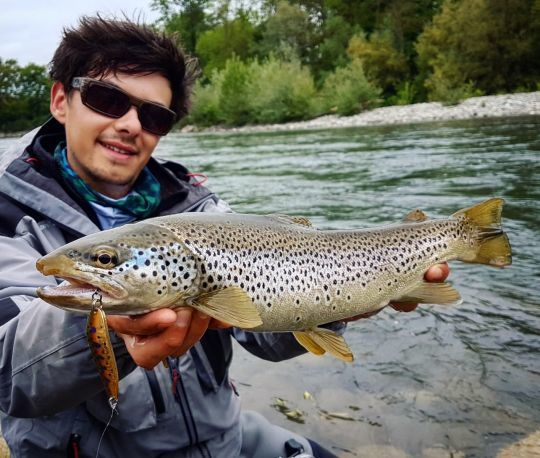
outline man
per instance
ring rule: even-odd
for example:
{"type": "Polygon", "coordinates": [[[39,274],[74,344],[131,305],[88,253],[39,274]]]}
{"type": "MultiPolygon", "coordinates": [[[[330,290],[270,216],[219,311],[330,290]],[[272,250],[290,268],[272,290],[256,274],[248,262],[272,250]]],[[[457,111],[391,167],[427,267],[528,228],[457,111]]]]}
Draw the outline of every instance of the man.
{"type": "MultiPolygon", "coordinates": [[[[54,280],[41,276],[35,269],[35,259],[70,241],[90,233],[153,216],[189,211],[230,211],[227,205],[205,188],[191,185],[187,169],[176,163],[158,161],[150,157],[159,141],[187,111],[192,74],[187,70],[184,57],[170,38],[128,21],[117,21],[84,17],[77,28],[66,31],[52,61],[51,120],[25,137],[7,154],[12,160],[0,177],[0,249],[3,253],[0,268],[0,354],[2,430],[14,457],[96,456],[96,452],[105,457],[268,457],[287,456],[285,442],[294,438],[309,455],[332,456],[313,442],[271,424],[255,413],[241,413],[239,398],[227,375],[232,355],[231,335],[255,355],[275,362],[305,353],[290,333],[249,333],[231,328],[189,308],[159,310],[136,318],[108,316],[112,339],[121,378],[119,415],[112,415],[86,341],[84,316],[65,312],[36,299],[35,289],[54,280]],[[158,364],[167,357],[170,368],[158,364]],[[110,425],[101,437],[110,418],[110,425]]],[[[442,280],[449,274],[445,265],[430,269],[430,280],[442,280]]],[[[344,328],[344,323],[332,323],[334,330],[344,328]]]]}

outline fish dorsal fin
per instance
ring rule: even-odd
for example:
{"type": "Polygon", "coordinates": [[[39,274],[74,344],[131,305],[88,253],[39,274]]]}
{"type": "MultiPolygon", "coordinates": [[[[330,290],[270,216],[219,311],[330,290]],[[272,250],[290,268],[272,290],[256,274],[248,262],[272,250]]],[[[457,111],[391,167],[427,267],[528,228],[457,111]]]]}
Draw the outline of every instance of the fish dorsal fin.
{"type": "Polygon", "coordinates": [[[422,222],[428,220],[428,216],[421,210],[419,209],[415,209],[408,213],[403,219],[404,222],[422,222]]]}
{"type": "Polygon", "coordinates": [[[257,308],[251,299],[244,290],[236,286],[231,286],[226,288],[202,294],[190,301],[192,306],[212,317],[236,327],[245,328],[253,328],[263,324],[257,308]]]}
{"type": "Polygon", "coordinates": [[[327,352],[341,360],[347,362],[352,362],[354,358],[352,353],[348,345],[342,336],[331,330],[322,328],[315,328],[302,331],[296,331],[293,333],[298,342],[313,354],[320,355],[327,352]]]}
{"type": "Polygon", "coordinates": [[[312,227],[313,225],[310,220],[306,217],[300,216],[295,216],[280,214],[269,214],[268,217],[274,220],[282,223],[291,224],[296,224],[301,225],[307,227],[312,227]]]}
{"type": "Polygon", "coordinates": [[[405,303],[422,303],[429,304],[452,305],[458,305],[461,301],[461,297],[458,291],[453,288],[449,283],[433,283],[423,282],[414,289],[398,299],[390,301],[394,304],[405,303]]]}

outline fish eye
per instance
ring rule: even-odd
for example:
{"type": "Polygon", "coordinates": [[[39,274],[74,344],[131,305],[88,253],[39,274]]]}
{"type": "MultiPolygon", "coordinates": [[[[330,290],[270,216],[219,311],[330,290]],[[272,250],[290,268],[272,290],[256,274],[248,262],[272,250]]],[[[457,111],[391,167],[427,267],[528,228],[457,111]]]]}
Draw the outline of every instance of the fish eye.
{"type": "Polygon", "coordinates": [[[118,257],[116,253],[111,249],[103,248],[99,248],[94,254],[91,259],[95,263],[96,267],[103,268],[105,269],[115,267],[118,263],[118,257]]]}

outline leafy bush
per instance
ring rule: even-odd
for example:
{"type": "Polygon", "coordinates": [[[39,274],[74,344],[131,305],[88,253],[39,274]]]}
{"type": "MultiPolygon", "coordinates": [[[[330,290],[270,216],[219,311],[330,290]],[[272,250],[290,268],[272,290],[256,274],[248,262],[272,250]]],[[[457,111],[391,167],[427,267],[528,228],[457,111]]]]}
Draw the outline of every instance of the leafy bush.
{"type": "Polygon", "coordinates": [[[272,56],[262,63],[255,61],[251,63],[251,80],[249,84],[247,101],[251,112],[250,123],[275,123],[308,118],[314,113],[313,101],[316,94],[314,82],[308,68],[302,66],[297,59],[289,62],[278,60],[272,56]]]}
{"type": "Polygon", "coordinates": [[[470,81],[462,83],[458,83],[450,80],[437,69],[435,70],[426,81],[425,85],[429,92],[429,101],[439,101],[449,105],[454,105],[468,98],[478,96],[484,95],[483,91],[475,87],[474,83],[470,81]]]}
{"type": "Polygon", "coordinates": [[[271,57],[262,62],[255,60],[245,64],[236,57],[228,60],[223,70],[213,72],[208,85],[199,83],[195,86],[193,108],[187,122],[203,125],[225,124],[234,125],[265,123],[276,123],[308,118],[314,115],[313,101],[316,96],[315,84],[309,70],[301,65],[298,60],[284,61],[271,57]]]}
{"type": "Polygon", "coordinates": [[[224,120],[226,124],[235,125],[243,125],[250,121],[250,114],[248,86],[251,79],[251,69],[250,65],[244,63],[235,56],[227,61],[224,69],[219,77],[221,81],[219,95],[219,109],[220,117],[224,120]]]}
{"type": "Polygon", "coordinates": [[[364,73],[362,62],[358,59],[353,59],[347,66],[338,68],[325,79],[320,95],[321,107],[321,111],[326,112],[334,111],[341,115],[351,115],[372,107],[377,105],[380,101],[381,89],[368,81],[364,73]]]}
{"type": "Polygon", "coordinates": [[[203,85],[201,81],[197,81],[193,91],[193,104],[189,116],[186,118],[185,123],[203,126],[209,126],[218,124],[225,121],[221,117],[219,102],[223,73],[215,71],[210,80],[210,84],[203,85]]]}

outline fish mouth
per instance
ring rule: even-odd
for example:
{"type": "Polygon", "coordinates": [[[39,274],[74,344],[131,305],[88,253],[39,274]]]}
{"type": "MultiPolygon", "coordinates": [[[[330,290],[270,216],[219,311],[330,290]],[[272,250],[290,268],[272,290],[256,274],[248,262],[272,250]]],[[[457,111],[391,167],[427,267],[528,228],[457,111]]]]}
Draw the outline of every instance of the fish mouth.
{"type": "Polygon", "coordinates": [[[82,271],[77,268],[76,264],[68,259],[46,260],[42,258],[36,262],[36,267],[43,275],[53,275],[61,278],[66,281],[61,284],[56,286],[48,286],[37,288],[37,295],[42,299],[54,305],[79,310],[83,307],[87,309],[92,305],[96,297],[94,293],[99,292],[103,304],[117,303],[127,297],[128,293],[125,288],[109,277],[104,277],[102,273],[90,271],[82,271]]]}

